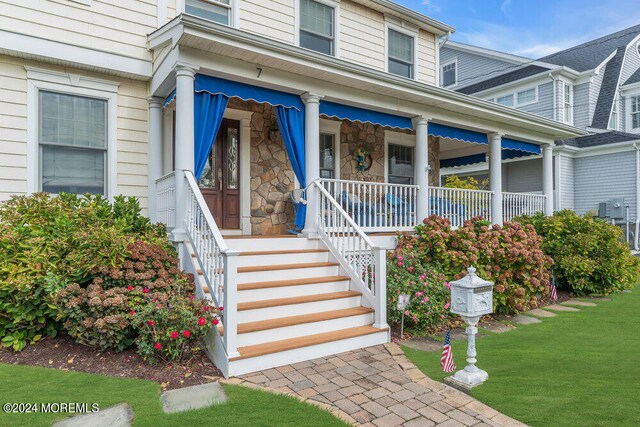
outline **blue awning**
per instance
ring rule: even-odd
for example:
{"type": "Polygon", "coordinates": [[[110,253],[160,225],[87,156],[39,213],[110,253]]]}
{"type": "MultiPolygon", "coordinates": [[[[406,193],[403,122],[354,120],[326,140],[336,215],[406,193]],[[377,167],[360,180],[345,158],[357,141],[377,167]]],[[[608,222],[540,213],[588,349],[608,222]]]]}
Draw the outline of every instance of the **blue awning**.
{"type": "Polygon", "coordinates": [[[364,123],[370,123],[394,128],[407,129],[412,130],[412,122],[411,118],[404,117],[386,113],[336,103],[328,101],[320,101],[320,114],[329,117],[336,118],[340,120],[345,120],[356,121],[364,123]]]}
{"type": "MultiPolygon", "coordinates": [[[[216,95],[221,94],[230,98],[235,97],[247,101],[251,100],[260,103],[266,103],[275,106],[282,106],[286,108],[293,108],[300,111],[304,111],[304,105],[299,95],[279,91],[272,89],[255,86],[248,84],[200,74],[195,75],[195,92],[207,92],[216,95]]],[[[171,102],[172,102],[176,95],[175,89],[165,100],[163,108],[171,102]]]]}
{"type": "Polygon", "coordinates": [[[464,166],[473,164],[482,163],[486,162],[486,154],[484,153],[477,154],[455,158],[448,159],[444,159],[440,160],[440,168],[446,168],[460,166],[464,166]]]}
{"type": "Polygon", "coordinates": [[[429,123],[428,128],[428,134],[433,136],[458,140],[463,142],[488,145],[488,136],[484,133],[472,131],[435,123],[429,123]]]}
{"type": "MultiPolygon", "coordinates": [[[[535,144],[503,137],[501,141],[501,146],[503,150],[511,150],[518,151],[530,154],[540,154],[541,150],[540,146],[535,144]]],[[[517,155],[513,157],[518,157],[517,155]]]]}
{"type": "Polygon", "coordinates": [[[176,95],[176,91],[174,89],[169,95],[167,98],[165,98],[163,105],[163,109],[175,99],[176,95]]]}

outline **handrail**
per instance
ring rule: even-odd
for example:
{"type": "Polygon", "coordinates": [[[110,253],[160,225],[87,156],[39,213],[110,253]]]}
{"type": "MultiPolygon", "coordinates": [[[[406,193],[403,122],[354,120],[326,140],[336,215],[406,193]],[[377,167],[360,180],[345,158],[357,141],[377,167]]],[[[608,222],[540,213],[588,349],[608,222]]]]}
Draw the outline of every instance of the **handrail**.
{"type": "Polygon", "coordinates": [[[157,221],[166,225],[167,229],[171,229],[175,227],[175,170],[155,180],[156,186],[156,215],[157,221]]]}
{"type": "Polygon", "coordinates": [[[369,181],[347,180],[331,178],[332,179],[326,178],[321,178],[320,181],[325,182],[336,182],[340,183],[361,184],[378,184],[388,186],[412,188],[418,189],[420,186],[413,184],[401,184],[381,182],[369,181]]]}

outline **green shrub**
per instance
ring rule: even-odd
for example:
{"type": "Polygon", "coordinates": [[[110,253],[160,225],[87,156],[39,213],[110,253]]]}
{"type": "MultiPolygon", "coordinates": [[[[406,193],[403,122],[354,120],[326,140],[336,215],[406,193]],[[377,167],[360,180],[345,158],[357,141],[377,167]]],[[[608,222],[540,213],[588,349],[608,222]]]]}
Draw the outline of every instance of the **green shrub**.
{"type": "Polygon", "coordinates": [[[116,266],[123,260],[127,246],[137,239],[167,245],[166,232],[162,226],[151,225],[148,219],[141,215],[138,203],[134,198],[116,197],[112,206],[104,197],[88,195],[84,197],[68,194],[52,197],[45,193],[40,193],[30,196],[16,196],[0,205],[0,338],[4,346],[20,351],[28,343],[35,343],[45,334],[54,336],[60,325],[56,321],[58,308],[51,299],[51,295],[72,283],[87,285],[92,279],[91,272],[98,266],[116,266]]]}
{"type": "Polygon", "coordinates": [[[631,255],[628,247],[622,240],[621,229],[600,219],[594,219],[588,216],[580,216],[569,210],[562,210],[549,217],[540,214],[516,218],[522,224],[532,225],[543,238],[542,249],[554,260],[553,271],[558,287],[579,295],[590,294],[608,294],[617,290],[628,288],[638,283],[640,276],[640,261],[631,255]]]}
{"type": "Polygon", "coordinates": [[[387,258],[387,316],[389,323],[400,324],[403,312],[397,309],[398,298],[400,294],[410,294],[410,303],[405,312],[405,329],[412,333],[420,335],[433,330],[437,327],[448,322],[450,318],[449,306],[450,302],[450,292],[446,278],[443,274],[437,272],[420,262],[411,251],[407,250],[391,254],[387,258]]]}
{"type": "Polygon", "coordinates": [[[425,268],[430,268],[443,273],[446,278],[456,280],[466,275],[468,267],[474,266],[481,278],[494,282],[494,304],[496,313],[515,313],[539,306],[540,299],[549,295],[550,289],[549,285],[551,258],[545,255],[541,248],[541,237],[537,235],[532,225],[523,226],[518,223],[505,223],[502,227],[490,224],[481,218],[472,219],[456,230],[451,229],[449,220],[434,215],[425,219],[421,225],[417,226],[415,235],[400,235],[394,256],[412,257],[425,268]]]}

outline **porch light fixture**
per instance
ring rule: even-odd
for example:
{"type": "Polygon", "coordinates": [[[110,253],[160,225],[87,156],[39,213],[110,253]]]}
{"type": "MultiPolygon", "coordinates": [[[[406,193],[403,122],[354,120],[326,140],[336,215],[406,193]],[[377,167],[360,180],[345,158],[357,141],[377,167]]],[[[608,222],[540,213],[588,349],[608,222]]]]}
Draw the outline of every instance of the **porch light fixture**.
{"type": "Polygon", "coordinates": [[[477,332],[477,324],[482,316],[493,312],[493,289],[494,283],[478,278],[475,267],[469,267],[467,276],[459,280],[450,282],[451,292],[451,313],[460,315],[467,324],[466,332],[468,337],[467,366],[462,370],[457,371],[454,375],[444,380],[450,384],[467,390],[483,383],[488,379],[488,373],[475,366],[476,359],[475,336],[477,332]]]}
{"type": "Polygon", "coordinates": [[[271,115],[269,131],[269,138],[271,142],[275,142],[280,134],[280,130],[275,115],[271,115]]]}

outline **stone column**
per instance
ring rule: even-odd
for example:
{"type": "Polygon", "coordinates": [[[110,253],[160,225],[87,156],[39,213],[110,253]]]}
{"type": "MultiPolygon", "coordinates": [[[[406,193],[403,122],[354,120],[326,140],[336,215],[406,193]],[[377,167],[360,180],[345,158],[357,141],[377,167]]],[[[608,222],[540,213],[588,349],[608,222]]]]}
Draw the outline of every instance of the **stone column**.
{"type": "Polygon", "coordinates": [[[502,184],[501,144],[502,135],[495,133],[488,134],[490,150],[489,162],[490,176],[490,189],[493,193],[491,207],[491,223],[496,224],[503,225],[503,207],[502,184]]]}
{"type": "Polygon", "coordinates": [[[428,189],[429,183],[428,178],[429,166],[428,151],[429,153],[428,140],[428,120],[423,117],[416,117],[414,120],[414,126],[416,134],[415,160],[414,165],[414,171],[415,183],[418,187],[416,208],[417,222],[421,223],[423,219],[429,216],[429,200],[428,189]]]}
{"type": "Polygon", "coordinates": [[[176,198],[175,225],[173,232],[173,240],[182,242],[186,237],[185,223],[187,210],[187,183],[184,177],[184,171],[194,171],[194,84],[196,69],[188,66],[178,65],[176,69],[176,118],[175,141],[175,163],[176,177],[175,194],[176,198]]]}
{"type": "Polygon", "coordinates": [[[543,193],[546,197],[544,213],[547,216],[553,215],[554,208],[553,199],[553,148],[551,144],[547,144],[542,146],[543,156],[543,164],[542,171],[543,175],[542,179],[543,185],[543,193]]]}
{"type": "Polygon", "coordinates": [[[156,180],[162,176],[162,131],[163,127],[162,116],[162,109],[163,99],[159,97],[148,97],[149,111],[149,134],[148,157],[148,215],[152,222],[156,223],[157,219],[156,180]]]}
{"type": "Polygon", "coordinates": [[[320,177],[320,167],[319,137],[320,133],[319,110],[320,100],[324,97],[319,94],[307,92],[300,96],[305,105],[305,161],[306,183],[308,187],[306,194],[307,206],[305,222],[303,233],[308,236],[317,234],[317,223],[316,225],[318,211],[316,190],[310,184],[320,177]]]}

